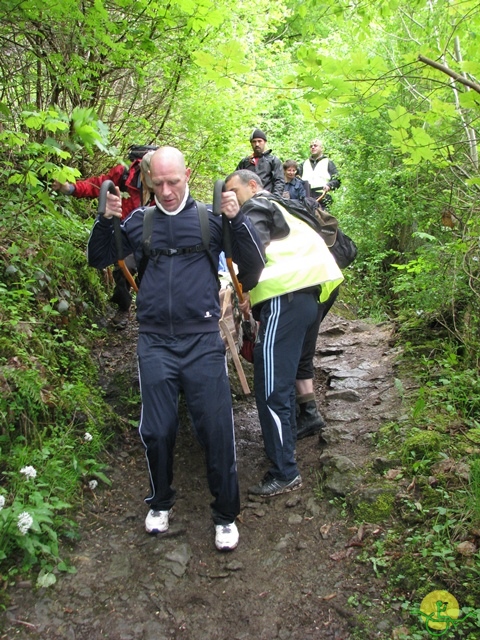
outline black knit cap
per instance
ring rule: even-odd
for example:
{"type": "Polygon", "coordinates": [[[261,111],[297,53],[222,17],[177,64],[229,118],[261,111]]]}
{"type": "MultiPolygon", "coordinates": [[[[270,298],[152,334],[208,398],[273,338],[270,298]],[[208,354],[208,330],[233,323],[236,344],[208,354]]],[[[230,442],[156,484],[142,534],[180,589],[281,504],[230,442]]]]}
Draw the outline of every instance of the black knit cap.
{"type": "Polygon", "coordinates": [[[259,138],[264,140],[267,141],[267,139],[265,133],[259,129],[255,129],[252,133],[250,137],[250,141],[256,138],[259,138]]]}

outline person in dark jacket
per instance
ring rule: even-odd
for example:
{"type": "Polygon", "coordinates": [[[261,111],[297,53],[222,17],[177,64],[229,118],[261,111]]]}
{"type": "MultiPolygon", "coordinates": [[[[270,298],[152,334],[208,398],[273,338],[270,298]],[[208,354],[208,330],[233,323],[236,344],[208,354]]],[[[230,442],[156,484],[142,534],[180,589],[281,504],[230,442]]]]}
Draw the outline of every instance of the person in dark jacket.
{"type": "Polygon", "coordinates": [[[289,199],[303,201],[306,196],[306,192],[304,184],[302,180],[296,176],[298,169],[298,164],[292,160],[288,160],[283,163],[283,167],[285,179],[285,183],[283,197],[289,199]]]}
{"type": "Polygon", "coordinates": [[[250,141],[253,151],[252,155],[243,158],[236,167],[237,170],[246,169],[255,173],[260,177],[264,189],[275,195],[282,196],[284,189],[284,184],[285,180],[281,160],[272,154],[272,149],[265,151],[265,148],[267,139],[265,133],[259,129],[255,129],[250,136],[250,141]]]}
{"type": "MultiPolygon", "coordinates": [[[[224,344],[219,331],[220,312],[216,265],[223,247],[222,218],[208,211],[211,260],[204,247],[197,202],[189,195],[188,182],[190,175],[181,152],[173,147],[162,147],[153,154],[150,163],[150,175],[153,185],[156,207],[154,213],[149,258],[137,296],[137,316],[139,331],[137,351],[142,404],[139,433],[146,452],[151,492],[145,500],[149,507],[144,526],[149,534],[168,531],[170,513],[175,501],[175,491],[172,487],[174,446],[179,426],[178,411],[179,392],[183,391],[196,436],[205,449],[208,484],[214,499],[211,505],[215,532],[215,545],[218,550],[229,551],[237,547],[239,536],[235,521],[240,509],[235,449],[231,393],[227,373],[224,344]]],[[[264,257],[262,245],[250,221],[238,209],[235,193],[222,193],[222,205],[231,233],[233,259],[239,268],[238,277],[245,291],[255,286],[264,267],[264,257]]],[[[117,260],[112,217],[121,217],[121,198],[108,194],[105,215],[97,218],[89,238],[87,255],[90,266],[103,268],[117,260]]],[[[124,252],[133,252],[139,265],[142,257],[142,233],[145,207],[132,212],[121,225],[124,252]]]]}
{"type": "Polygon", "coordinates": [[[304,221],[294,215],[272,195],[264,190],[257,175],[247,170],[238,170],[226,178],[226,188],[235,192],[241,212],[250,219],[263,242],[267,260],[259,281],[245,298],[242,311],[250,304],[253,316],[260,323],[254,350],[254,383],[256,404],[264,442],[265,452],[272,465],[261,481],[247,490],[253,495],[267,497],[274,496],[302,488],[302,480],[295,457],[296,427],[295,382],[305,336],[316,321],[320,306],[344,278],[323,239],[304,221]]]}
{"type": "Polygon", "coordinates": [[[310,186],[310,195],[318,199],[323,208],[328,209],[332,202],[331,192],[339,187],[341,183],[336,166],[328,157],[323,154],[323,145],[322,141],[318,139],[314,139],[310,144],[310,157],[299,165],[298,174],[303,180],[308,182],[310,186]]]}
{"type": "MultiPolygon", "coordinates": [[[[122,197],[122,218],[125,219],[134,209],[153,202],[153,195],[148,176],[148,161],[156,147],[132,145],[129,154],[129,158],[132,162],[128,168],[124,164],[119,164],[113,167],[105,174],[78,181],[74,184],[67,182],[62,184],[57,181],[53,181],[53,189],[66,195],[70,195],[76,198],[98,198],[101,185],[109,179],[128,197],[122,197]],[[141,155],[135,149],[146,150],[144,157],[133,157],[141,155]]],[[[128,323],[129,313],[132,301],[130,286],[120,268],[116,264],[113,270],[115,287],[110,301],[118,306],[118,310],[112,320],[112,324],[118,329],[125,329],[128,323]]],[[[135,273],[136,265],[132,255],[127,255],[125,259],[125,263],[130,272],[135,273]]]]}

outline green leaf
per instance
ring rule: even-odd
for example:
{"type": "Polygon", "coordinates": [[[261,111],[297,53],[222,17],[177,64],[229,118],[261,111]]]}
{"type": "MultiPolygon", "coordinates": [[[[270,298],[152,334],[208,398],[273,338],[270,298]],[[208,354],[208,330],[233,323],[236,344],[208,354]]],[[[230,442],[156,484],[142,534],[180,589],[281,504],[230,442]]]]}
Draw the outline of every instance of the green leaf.
{"type": "Polygon", "coordinates": [[[72,574],[76,574],[77,572],[76,568],[73,566],[63,561],[60,561],[57,566],[58,570],[64,572],[66,572],[72,574]]]}
{"type": "Polygon", "coordinates": [[[36,114],[31,114],[24,119],[24,122],[27,127],[34,129],[40,129],[43,124],[43,118],[40,116],[36,114]]]}
{"type": "Polygon", "coordinates": [[[42,570],[37,578],[36,585],[38,587],[42,587],[46,588],[54,585],[57,581],[56,576],[52,573],[48,572],[44,573],[42,570]]]}
{"type": "Polygon", "coordinates": [[[5,116],[8,117],[11,115],[11,112],[8,106],[2,101],[0,101],[0,113],[5,116]]]}
{"type": "Polygon", "coordinates": [[[194,63],[203,68],[207,69],[212,68],[216,66],[217,60],[211,53],[203,51],[197,51],[193,53],[194,63]]]}
{"type": "Polygon", "coordinates": [[[474,185],[479,185],[480,183],[480,177],[472,177],[474,178],[469,178],[465,181],[469,186],[474,185]]]}
{"type": "Polygon", "coordinates": [[[103,482],[109,486],[111,486],[112,482],[111,481],[103,472],[97,471],[92,471],[92,475],[103,481],[103,482]]]}
{"type": "Polygon", "coordinates": [[[478,77],[480,76],[480,62],[473,60],[463,60],[461,63],[461,67],[463,71],[472,75],[478,77]]]}
{"type": "Polygon", "coordinates": [[[414,232],[411,236],[416,237],[423,239],[438,243],[440,241],[436,237],[430,234],[428,234],[424,232],[414,232]]]}
{"type": "Polygon", "coordinates": [[[480,102],[480,98],[479,94],[472,90],[468,91],[460,92],[459,99],[460,105],[464,108],[474,108],[479,106],[480,102]]]}
{"type": "Polygon", "coordinates": [[[389,119],[390,117],[392,127],[397,128],[408,128],[410,125],[410,121],[412,117],[406,110],[402,105],[398,105],[395,110],[389,109],[388,111],[389,119]]]}

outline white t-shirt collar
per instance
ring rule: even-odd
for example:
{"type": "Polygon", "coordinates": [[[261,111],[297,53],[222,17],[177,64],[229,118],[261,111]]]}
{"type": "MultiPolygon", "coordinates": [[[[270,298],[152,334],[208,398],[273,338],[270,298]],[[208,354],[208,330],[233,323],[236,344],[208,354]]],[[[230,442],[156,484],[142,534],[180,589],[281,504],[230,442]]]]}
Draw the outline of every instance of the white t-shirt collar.
{"type": "Polygon", "coordinates": [[[186,186],[184,198],[178,208],[174,211],[169,211],[165,210],[163,206],[161,205],[156,196],[155,197],[155,202],[158,208],[167,215],[174,216],[172,215],[176,215],[181,211],[182,211],[185,206],[186,201],[189,195],[189,190],[188,183],[186,186]]]}

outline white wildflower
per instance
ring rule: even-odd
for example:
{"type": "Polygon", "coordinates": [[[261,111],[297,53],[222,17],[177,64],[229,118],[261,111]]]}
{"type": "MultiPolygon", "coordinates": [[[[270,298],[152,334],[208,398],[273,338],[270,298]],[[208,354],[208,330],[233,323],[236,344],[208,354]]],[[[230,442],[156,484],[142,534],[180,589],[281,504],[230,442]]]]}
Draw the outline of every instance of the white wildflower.
{"type": "Polygon", "coordinates": [[[88,432],[87,431],[84,435],[84,440],[87,442],[89,442],[93,440],[93,436],[88,432]]]}
{"type": "Polygon", "coordinates": [[[19,514],[18,519],[17,526],[20,531],[22,535],[27,535],[26,534],[31,527],[33,523],[33,519],[31,515],[27,512],[23,512],[19,514]]]}
{"type": "Polygon", "coordinates": [[[97,480],[91,480],[89,483],[89,488],[92,490],[97,489],[95,488],[99,485],[98,484],[97,480]]]}
{"type": "Polygon", "coordinates": [[[34,478],[36,477],[37,473],[36,469],[32,466],[24,466],[20,471],[20,473],[24,474],[27,478],[34,478]]]}
{"type": "Polygon", "coordinates": [[[5,504],[5,497],[2,495],[0,495],[0,510],[3,509],[3,508],[5,504]]]}

